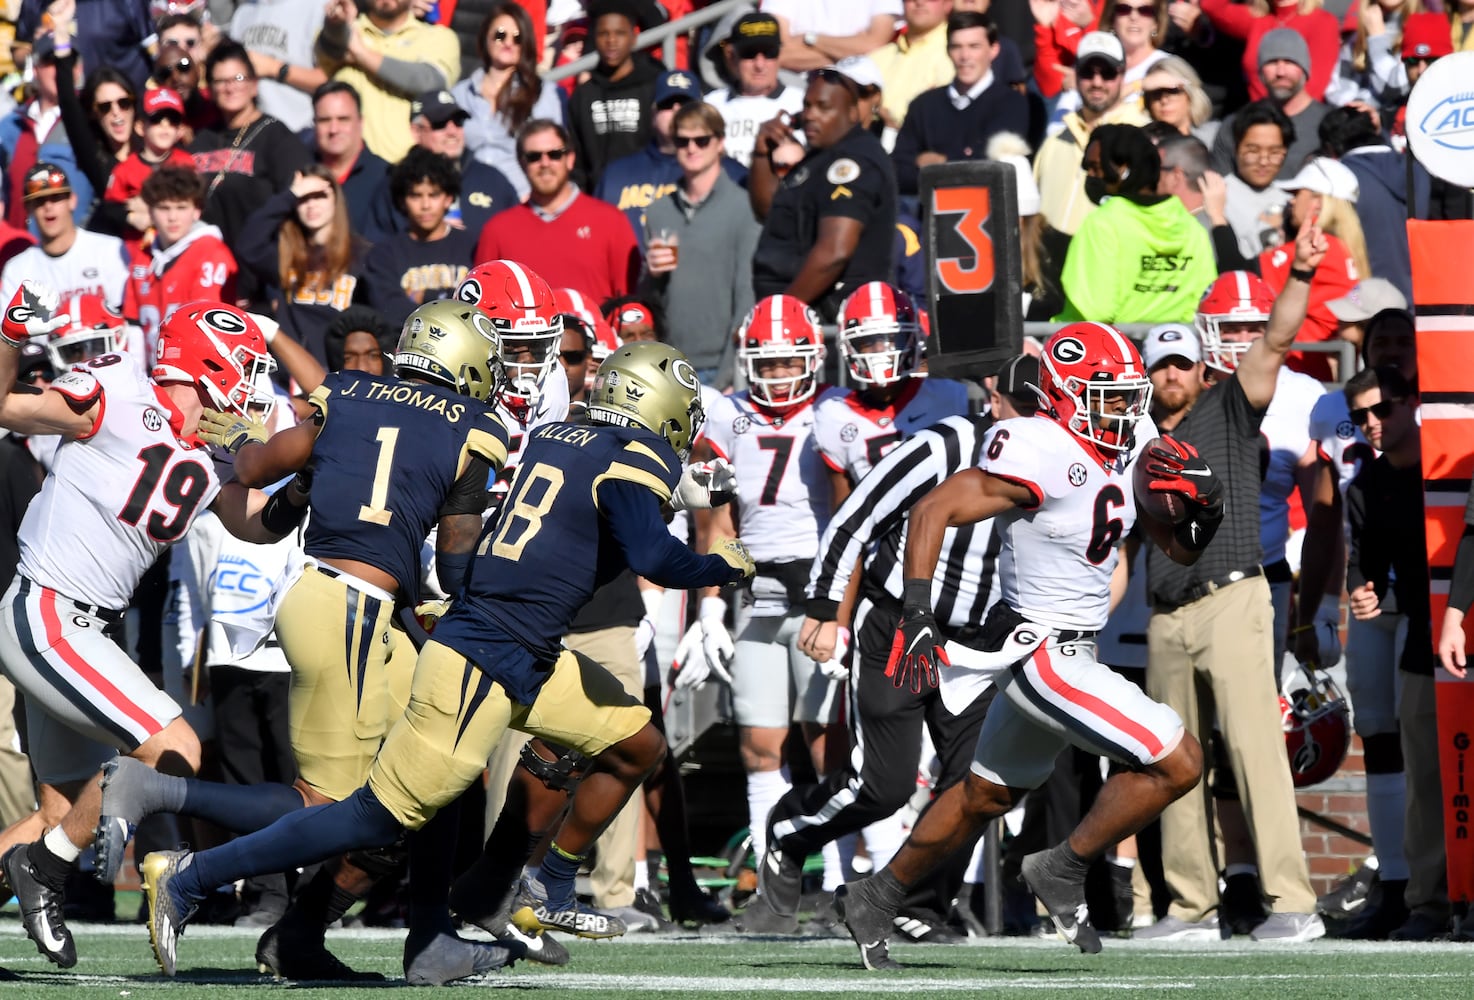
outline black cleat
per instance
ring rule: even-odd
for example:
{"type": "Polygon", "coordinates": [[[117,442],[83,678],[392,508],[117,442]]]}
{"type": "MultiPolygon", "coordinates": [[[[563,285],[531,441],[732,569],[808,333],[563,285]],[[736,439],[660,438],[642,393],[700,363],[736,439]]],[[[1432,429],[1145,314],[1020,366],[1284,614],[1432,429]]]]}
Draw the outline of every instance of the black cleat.
{"type": "Polygon", "coordinates": [[[404,973],[409,986],[438,986],[509,967],[525,954],[526,946],[517,941],[482,942],[465,940],[452,933],[441,930],[417,932],[412,926],[404,947],[404,973]]]}
{"type": "Polygon", "coordinates": [[[275,979],[305,982],[384,982],[385,976],[375,972],[362,972],[352,969],[327,950],[323,941],[310,935],[284,933],[278,924],[267,929],[258,940],[255,956],[259,972],[272,975],[275,979]]]}
{"type": "Polygon", "coordinates": [[[902,969],[901,965],[888,955],[887,939],[893,928],[894,913],[872,898],[870,877],[839,887],[835,893],[835,904],[837,912],[859,948],[862,962],[865,968],[874,971],[902,969]]]}
{"type": "Polygon", "coordinates": [[[486,931],[504,945],[521,945],[525,952],[522,957],[529,961],[545,965],[560,966],[568,964],[570,956],[565,946],[551,935],[543,933],[525,934],[512,921],[508,908],[504,906],[495,913],[487,914],[478,907],[467,897],[459,898],[454,885],[450,896],[452,913],[458,919],[486,931]]]}
{"type": "Polygon", "coordinates": [[[679,892],[672,889],[668,903],[671,921],[677,924],[718,924],[728,922],[732,917],[731,912],[717,900],[699,888],[679,892]]]}
{"type": "Polygon", "coordinates": [[[1021,867],[1023,878],[1049,914],[1056,928],[1066,941],[1075,944],[1083,953],[1094,954],[1101,952],[1101,943],[1098,933],[1089,922],[1083,882],[1072,882],[1059,876],[1048,869],[1047,858],[1051,852],[1047,850],[1029,855],[1023,859],[1021,867]]]}
{"type": "Polygon", "coordinates": [[[40,880],[27,855],[29,845],[21,844],[12,847],[0,860],[5,879],[18,901],[25,930],[42,955],[61,968],[72,968],[77,960],[74,940],[65,923],[62,911],[63,894],[40,880]]]}
{"type": "Polygon", "coordinates": [[[586,906],[575,898],[572,905],[565,909],[553,909],[538,887],[525,877],[519,885],[510,907],[512,922],[525,934],[531,935],[550,930],[559,930],[580,937],[592,939],[603,939],[621,936],[627,932],[627,925],[617,916],[586,906]]]}

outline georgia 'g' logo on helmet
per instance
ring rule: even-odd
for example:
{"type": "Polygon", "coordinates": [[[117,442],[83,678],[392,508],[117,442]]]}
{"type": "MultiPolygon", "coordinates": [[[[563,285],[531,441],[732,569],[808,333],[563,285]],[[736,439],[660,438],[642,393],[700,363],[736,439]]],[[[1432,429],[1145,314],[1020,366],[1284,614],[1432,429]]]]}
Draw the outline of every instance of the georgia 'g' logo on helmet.
{"type": "Polygon", "coordinates": [[[475,306],[488,317],[496,333],[497,349],[506,370],[508,384],[500,400],[516,412],[536,407],[546,380],[556,367],[562,336],[562,317],[551,288],[546,281],[529,268],[510,260],[493,260],[473,267],[457,287],[455,299],[475,306]]]}
{"type": "Polygon", "coordinates": [[[1048,404],[1044,412],[1074,434],[1109,453],[1125,454],[1134,446],[1136,423],[1148,415],[1153,387],[1135,345],[1111,325],[1079,321],[1061,328],[1045,343],[1041,363],[1041,390],[1048,404]]]}
{"type": "Polygon", "coordinates": [[[1328,674],[1321,670],[1298,667],[1285,684],[1280,698],[1282,721],[1293,784],[1297,787],[1308,787],[1325,781],[1337,772],[1349,752],[1352,731],[1349,708],[1344,695],[1328,674]]]}
{"type": "Polygon", "coordinates": [[[256,395],[255,388],[258,379],[274,370],[275,363],[268,353],[264,338],[254,320],[236,307],[212,302],[194,302],[179,307],[162,323],[152,377],[157,384],[195,384],[206,396],[213,408],[243,415],[253,403],[269,410],[274,396],[256,395]]]}
{"type": "Polygon", "coordinates": [[[121,314],[110,307],[101,295],[81,293],[69,296],[61,301],[55,314],[68,316],[69,321],[66,325],[52,332],[47,339],[46,346],[52,365],[60,372],[74,365],[102,355],[123,351],[126,341],[126,322],[121,314]]]}

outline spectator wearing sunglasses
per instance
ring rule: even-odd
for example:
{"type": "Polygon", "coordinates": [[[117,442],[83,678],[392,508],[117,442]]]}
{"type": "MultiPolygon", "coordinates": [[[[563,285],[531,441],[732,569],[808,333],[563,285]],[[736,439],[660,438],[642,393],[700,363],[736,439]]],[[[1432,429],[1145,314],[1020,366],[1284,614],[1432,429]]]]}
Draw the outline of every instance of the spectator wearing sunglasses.
{"type": "Polygon", "coordinates": [[[900,193],[913,196],[918,190],[920,169],[926,164],[985,159],[989,139],[1004,132],[1022,136],[1029,132],[1028,100],[994,72],[994,61],[1000,52],[998,30],[984,15],[972,12],[953,13],[946,23],[946,52],[955,73],[950,84],[929,90],[911,102],[897,136],[892,154],[900,193]]]}
{"type": "Polygon", "coordinates": [[[475,255],[476,264],[498,259],[513,259],[545,278],[552,287],[572,288],[599,302],[629,293],[639,276],[640,255],[636,238],[626,216],[617,209],[581,191],[572,179],[576,161],[567,129],[553,121],[533,119],[519,133],[517,149],[531,190],[528,201],[497,215],[482,231],[475,255]]]}
{"type": "MultiPolygon", "coordinates": [[[[419,95],[411,105],[411,132],[418,147],[447,157],[460,171],[459,197],[451,205],[447,218],[452,227],[462,228],[474,235],[479,234],[493,216],[519,203],[515,188],[501,170],[474,159],[466,143],[467,112],[456,103],[450,91],[438,90],[419,95]]],[[[408,230],[409,221],[397,203],[386,178],[374,196],[366,236],[377,242],[408,230]]]]}
{"type": "MultiPolygon", "coordinates": [[[[624,211],[639,239],[646,234],[646,210],[655,199],[673,190],[683,174],[677,155],[677,145],[672,133],[672,120],[682,106],[702,100],[694,73],[683,70],[670,70],[663,73],[656,85],[650,140],[642,150],[615,160],[608,164],[600,176],[594,195],[624,211]]],[[[743,165],[723,154],[719,159],[725,173],[740,186],[745,184],[748,171],[743,165]]]]}
{"type": "MultiPolygon", "coordinates": [[[[76,218],[79,224],[85,221],[93,199],[94,190],[87,175],[77,168],[78,161],[63,120],[59,89],[64,70],[59,61],[62,56],[71,54],[71,38],[47,34],[37,39],[31,55],[34,97],[0,118],[0,148],[5,154],[6,187],[13,194],[20,190],[33,165],[40,161],[54,163],[73,175],[73,187],[77,194],[76,218]]],[[[26,215],[19,200],[12,197],[7,220],[17,228],[26,224],[26,215]]],[[[68,81],[75,87],[82,62],[68,63],[68,81]]]]}
{"type": "Polygon", "coordinates": [[[467,112],[466,144],[477,161],[500,170],[515,187],[519,201],[530,189],[516,159],[515,140],[518,130],[531,118],[563,121],[563,105],[557,86],[544,86],[538,74],[538,42],[532,18],[516,0],[494,0],[476,35],[480,67],[450,89],[457,104],[467,112]]]}
{"type": "MultiPolygon", "coordinates": [[[[796,118],[802,110],[803,89],[783,84],[779,77],[778,56],[781,46],[778,22],[772,15],[752,11],[738,19],[721,47],[721,53],[733,85],[712,91],[704,100],[720,113],[725,124],[726,154],[745,166],[750,166],[756,135],[762,124],[782,111],[796,118]]],[[[795,144],[793,162],[802,157],[802,149],[795,144]]]]}
{"type": "Polygon", "coordinates": [[[228,26],[228,37],[245,46],[260,79],[259,100],[263,111],[281,121],[295,132],[301,132],[313,123],[313,93],[329,80],[327,74],[315,64],[314,45],[324,24],[325,3],[299,0],[238,0],[228,26]]]}
{"type": "Polygon", "coordinates": [[[0,291],[13,297],[22,280],[29,278],[56,292],[63,299],[76,294],[99,294],[114,309],[120,304],[127,275],[127,261],[121,240],[79,228],[75,221],[77,199],[68,172],[56,163],[35,163],[14,190],[24,198],[22,205],[38,238],[37,245],[17,253],[0,272],[0,291]]]}
{"type": "Polygon", "coordinates": [[[201,90],[200,85],[203,72],[203,58],[192,54],[177,44],[162,45],[153,68],[153,87],[173,89],[183,100],[185,111],[185,124],[189,127],[191,136],[196,132],[220,128],[222,121],[220,110],[201,90]]]}
{"type": "Polygon", "coordinates": [[[1143,82],[1142,98],[1144,109],[1153,121],[1167,124],[1184,136],[1193,136],[1210,148],[1221,125],[1212,119],[1212,105],[1197,71],[1185,60],[1176,56],[1167,56],[1153,64],[1143,82]]]}
{"type": "Polygon", "coordinates": [[[176,166],[194,170],[193,157],[180,146],[184,134],[184,103],[176,92],[166,89],[156,89],[145,92],[142,110],[142,147],[113,169],[103,197],[106,202],[126,207],[128,225],[122,236],[130,254],[137,252],[144,232],[149,226],[148,209],[140,195],[144,182],[160,166],[176,166]]]}
{"type": "MultiPolygon", "coordinates": [[[[1039,149],[1035,161],[1035,174],[1040,191],[1041,211],[1050,230],[1067,237],[1073,235],[1086,215],[1095,207],[1086,195],[1083,156],[1094,128],[1104,124],[1144,125],[1149,121],[1136,102],[1122,102],[1123,75],[1126,59],[1120,40],[1105,32],[1091,32],[1079,41],[1075,71],[1076,88],[1080,99],[1080,108],[1065,115],[1062,130],[1046,139],[1039,149]]],[[[1064,251],[1061,240],[1045,235],[1054,259],[1063,259],[1064,251]]]]}

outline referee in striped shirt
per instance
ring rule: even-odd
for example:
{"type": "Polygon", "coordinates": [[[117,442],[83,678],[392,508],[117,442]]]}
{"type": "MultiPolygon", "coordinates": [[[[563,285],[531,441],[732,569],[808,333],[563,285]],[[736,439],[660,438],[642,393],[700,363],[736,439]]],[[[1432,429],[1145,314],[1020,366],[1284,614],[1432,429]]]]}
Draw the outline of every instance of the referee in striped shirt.
{"type": "MultiPolygon", "coordinates": [[[[741,917],[746,932],[792,932],[796,926],[803,862],[825,844],[895,814],[914,793],[924,724],[928,729],[941,762],[938,792],[964,777],[994,688],[984,677],[959,669],[943,670],[940,687],[919,692],[897,687],[884,673],[902,606],[902,557],[905,547],[906,514],[918,501],[952,475],[978,464],[986,431],[997,418],[1032,415],[1037,406],[1038,360],[1021,354],[1004,365],[994,397],[995,414],[949,417],[896,446],[858,485],[833,516],[822,539],[808,585],[807,618],[801,629],[801,648],[822,663],[843,654],[835,648],[840,618],[852,617],[856,668],[851,670],[852,751],[848,765],[815,785],[793,787],[774,807],[768,818],[768,854],[759,866],[759,894],[741,917]],[[863,561],[852,616],[845,616],[856,561],[863,561]]],[[[948,529],[933,587],[936,615],[946,639],[972,644],[988,607],[997,599],[996,561],[1001,545],[988,522],[948,529]]],[[[968,856],[963,854],[911,900],[896,922],[915,939],[938,939],[968,856]]]]}

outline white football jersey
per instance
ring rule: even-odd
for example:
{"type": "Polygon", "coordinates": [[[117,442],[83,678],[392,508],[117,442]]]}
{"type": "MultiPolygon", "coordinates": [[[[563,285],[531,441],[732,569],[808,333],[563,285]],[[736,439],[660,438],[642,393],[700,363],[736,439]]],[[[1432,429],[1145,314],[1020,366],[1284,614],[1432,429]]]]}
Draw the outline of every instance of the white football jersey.
{"type": "Polygon", "coordinates": [[[526,440],[533,430],[546,424],[561,422],[568,419],[570,404],[568,385],[562,369],[558,368],[546,378],[537,404],[528,412],[524,412],[525,420],[519,418],[503,403],[498,403],[493,411],[508,431],[508,457],[502,472],[495,477],[493,492],[504,493],[515,469],[526,440]]]}
{"type": "Polygon", "coordinates": [[[197,514],[209,507],[220,491],[220,480],[208,449],[186,444],[175,435],[182,419],[168,399],[129,358],[107,354],[58,377],[50,386],[78,404],[97,400],[97,422],[86,436],[62,444],[41,490],[28,509],[18,534],[20,554],[19,571],[36,583],[77,600],[116,611],[127,607],[140,578],[170,545],[184,536],[197,514]]]}
{"type": "Polygon", "coordinates": [[[1310,413],[1308,435],[1315,442],[1322,458],[1331,463],[1343,496],[1364,462],[1374,459],[1375,453],[1361,432],[1350,419],[1349,406],[1343,392],[1326,392],[1316,401],[1310,413]]]}
{"type": "Polygon", "coordinates": [[[1295,471],[1300,460],[1311,444],[1310,424],[1313,408],[1326,393],[1321,383],[1312,377],[1281,366],[1274,395],[1262,421],[1260,431],[1268,454],[1263,473],[1259,502],[1261,543],[1265,565],[1286,559],[1286,546],[1290,536],[1290,497],[1296,486],[1295,471]]]}
{"type": "MultiPolygon", "coordinates": [[[[833,396],[843,396],[843,389],[821,388],[816,399],[780,415],[753,403],[747,391],[717,398],[708,414],[705,437],[715,454],[734,464],[738,482],[738,497],[734,514],[741,537],[756,562],[782,562],[814,558],[821,533],[827,525],[831,511],[829,474],[812,441],[816,406],[833,396]]],[[[787,608],[786,594],[760,576],[753,586],[754,615],[781,613],[787,608]]]]}
{"type": "Polygon", "coordinates": [[[885,454],[901,441],[947,417],[965,415],[968,408],[966,388],[953,379],[907,379],[908,385],[891,405],[877,408],[867,405],[862,394],[855,390],[822,398],[815,406],[814,445],[830,468],[847,474],[852,483],[858,483],[885,454]]]}
{"type": "Polygon", "coordinates": [[[1035,495],[1037,505],[1030,509],[1014,508],[996,518],[1003,543],[999,560],[1001,599],[1030,621],[1053,628],[1095,631],[1106,625],[1109,608],[1109,585],[1121,544],[1137,520],[1130,472],[1139,453],[1158,433],[1149,418],[1137,423],[1134,450],[1124,459],[1106,468],[1085,442],[1046,416],[1002,420],[988,432],[980,468],[995,476],[1023,485],[1035,495]]]}

